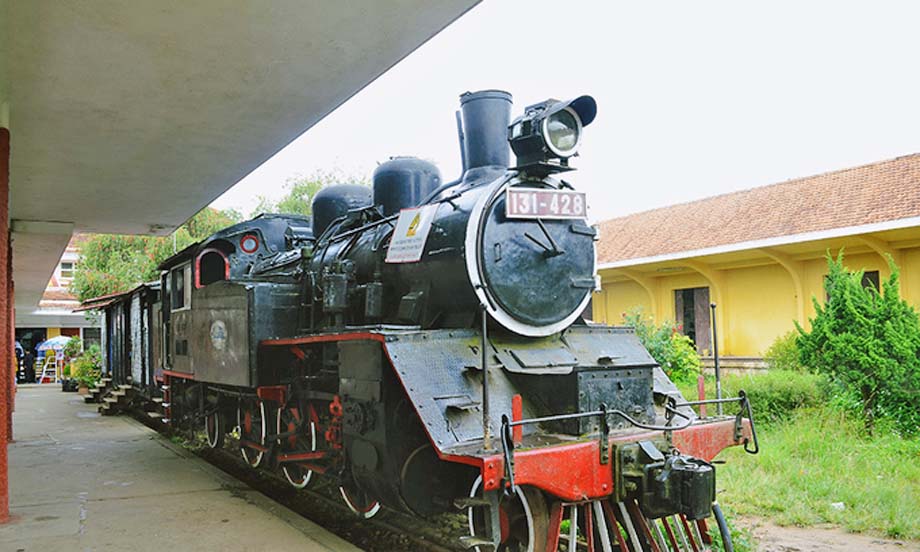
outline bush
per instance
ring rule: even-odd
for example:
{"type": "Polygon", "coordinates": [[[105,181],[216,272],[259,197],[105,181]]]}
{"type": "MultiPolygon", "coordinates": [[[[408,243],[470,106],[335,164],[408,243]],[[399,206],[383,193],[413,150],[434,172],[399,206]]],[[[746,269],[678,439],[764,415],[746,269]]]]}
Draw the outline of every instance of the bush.
{"type": "Polygon", "coordinates": [[[920,320],[911,306],[899,297],[899,270],[889,258],[891,276],[882,286],[882,291],[862,285],[862,272],[849,272],[844,268],[842,251],[836,259],[828,255],[829,276],[824,280],[828,301],[823,305],[813,298],[816,316],[810,320],[812,329],[809,333],[797,325],[800,336],[797,341],[803,363],[828,376],[843,387],[849,395],[859,397],[864,425],[871,431],[876,419],[889,418],[902,433],[915,434],[920,428],[920,415],[916,406],[920,384],[920,320]]]}
{"type": "Polygon", "coordinates": [[[771,370],[804,371],[806,370],[805,366],[801,363],[800,352],[797,344],[798,332],[793,330],[777,338],[764,353],[764,359],[771,370]]]}
{"type": "Polygon", "coordinates": [[[624,315],[625,324],[634,328],[637,336],[642,344],[670,378],[676,382],[694,381],[701,372],[701,361],[692,340],[679,332],[679,327],[674,323],[669,321],[657,326],[651,318],[643,318],[641,309],[635,309],[624,315]]]}
{"type": "Polygon", "coordinates": [[[776,370],[757,375],[723,378],[723,396],[737,396],[738,390],[744,390],[750,400],[756,421],[773,422],[788,419],[796,409],[818,406],[826,402],[827,388],[826,380],[822,376],[805,372],[776,370]]]}
{"type": "MultiPolygon", "coordinates": [[[[827,403],[830,387],[825,376],[804,372],[781,370],[774,370],[752,375],[727,374],[722,377],[723,397],[737,397],[739,390],[744,390],[750,400],[756,423],[771,423],[788,419],[798,409],[820,406],[827,403]]],[[[697,397],[697,390],[695,385],[687,383],[678,387],[686,399],[694,401],[697,397]]],[[[715,398],[715,379],[711,376],[706,376],[706,392],[708,398],[715,398]]],[[[738,410],[728,405],[726,412],[733,414],[738,410]]],[[[709,406],[711,413],[715,407],[709,406]]]]}
{"type": "Polygon", "coordinates": [[[97,345],[93,345],[83,352],[74,362],[74,378],[80,385],[88,387],[93,385],[99,379],[101,372],[101,350],[97,345]]]}

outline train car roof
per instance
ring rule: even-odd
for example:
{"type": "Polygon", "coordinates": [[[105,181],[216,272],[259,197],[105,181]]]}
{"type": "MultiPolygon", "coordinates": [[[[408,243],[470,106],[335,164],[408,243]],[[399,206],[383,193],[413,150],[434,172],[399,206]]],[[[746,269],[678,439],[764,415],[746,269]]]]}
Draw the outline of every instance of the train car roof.
{"type": "Polygon", "coordinates": [[[312,236],[312,217],[294,214],[271,214],[265,213],[253,218],[227,227],[199,241],[188,246],[166,259],[158,266],[158,270],[166,270],[191,257],[195,251],[203,248],[214,241],[223,240],[249,232],[259,231],[268,248],[279,252],[285,245],[286,231],[290,228],[298,228],[312,236]]]}
{"type": "Polygon", "coordinates": [[[127,291],[100,296],[82,301],[78,308],[73,309],[73,312],[80,312],[92,310],[100,310],[112,305],[120,302],[128,298],[138,291],[147,290],[160,290],[160,281],[149,282],[143,283],[127,291]]]}

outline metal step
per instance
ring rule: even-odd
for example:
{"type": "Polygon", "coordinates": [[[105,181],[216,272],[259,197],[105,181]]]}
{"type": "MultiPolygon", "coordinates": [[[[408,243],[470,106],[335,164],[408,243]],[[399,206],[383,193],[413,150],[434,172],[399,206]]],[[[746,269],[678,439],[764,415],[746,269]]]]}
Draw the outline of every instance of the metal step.
{"type": "Polygon", "coordinates": [[[459,539],[462,547],[467,548],[465,549],[477,548],[481,551],[487,551],[495,550],[495,546],[491,540],[482,537],[468,536],[461,536],[459,539]]]}
{"type": "Polygon", "coordinates": [[[490,505],[489,501],[487,499],[478,497],[463,497],[454,499],[454,507],[459,510],[465,510],[472,507],[486,507],[490,505]]]}
{"type": "Polygon", "coordinates": [[[161,397],[155,397],[151,399],[152,402],[157,403],[163,403],[164,401],[165,400],[161,397]]]}
{"type": "Polygon", "coordinates": [[[106,397],[102,399],[105,404],[116,404],[119,402],[118,398],[112,397],[106,397]]]}

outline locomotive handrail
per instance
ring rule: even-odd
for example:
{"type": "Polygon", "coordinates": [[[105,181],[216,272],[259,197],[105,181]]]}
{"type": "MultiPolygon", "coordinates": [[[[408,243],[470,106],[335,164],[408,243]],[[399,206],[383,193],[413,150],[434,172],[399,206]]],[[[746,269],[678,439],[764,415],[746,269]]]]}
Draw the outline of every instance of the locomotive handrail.
{"type": "Polygon", "coordinates": [[[711,404],[722,404],[735,402],[739,403],[739,411],[735,418],[735,441],[742,440],[745,452],[756,455],[760,450],[756,432],[751,404],[744,390],[739,390],[738,397],[678,402],[670,396],[665,408],[666,425],[646,424],[635,419],[618,409],[608,409],[605,403],[600,404],[600,410],[588,412],[563,414],[518,420],[509,420],[507,415],[502,416],[501,438],[505,468],[505,474],[509,484],[505,491],[511,493],[515,493],[514,472],[514,443],[511,430],[514,427],[540,423],[594,417],[598,417],[601,425],[599,435],[600,462],[605,465],[608,461],[609,437],[608,416],[618,415],[630,424],[641,429],[668,432],[679,431],[690,427],[695,421],[686,414],[678,410],[683,407],[690,407],[711,404]],[[750,422],[751,432],[751,439],[742,436],[742,419],[746,416],[750,422]],[[680,425],[670,425],[675,416],[686,420],[680,425]]]}
{"type": "Polygon", "coordinates": [[[749,398],[743,390],[738,390],[738,397],[726,398],[708,399],[693,401],[686,401],[679,403],[674,403],[675,408],[699,406],[713,404],[722,404],[734,402],[739,402],[740,410],[736,416],[736,439],[740,438],[741,426],[741,420],[744,414],[746,414],[751,426],[751,439],[744,438],[744,451],[750,454],[756,454],[760,451],[752,409],[749,398]]]}

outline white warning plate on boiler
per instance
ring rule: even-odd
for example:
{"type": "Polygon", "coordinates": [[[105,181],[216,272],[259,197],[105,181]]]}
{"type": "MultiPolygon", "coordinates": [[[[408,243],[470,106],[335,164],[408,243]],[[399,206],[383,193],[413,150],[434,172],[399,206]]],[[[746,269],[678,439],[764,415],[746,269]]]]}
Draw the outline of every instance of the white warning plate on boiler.
{"type": "Polygon", "coordinates": [[[389,263],[406,263],[417,262],[421,259],[429,231],[434,217],[438,208],[439,204],[433,204],[416,208],[404,209],[400,212],[385,260],[389,263]]]}

